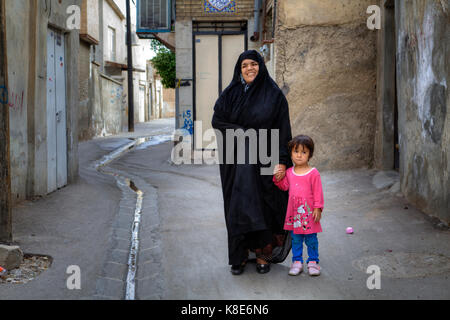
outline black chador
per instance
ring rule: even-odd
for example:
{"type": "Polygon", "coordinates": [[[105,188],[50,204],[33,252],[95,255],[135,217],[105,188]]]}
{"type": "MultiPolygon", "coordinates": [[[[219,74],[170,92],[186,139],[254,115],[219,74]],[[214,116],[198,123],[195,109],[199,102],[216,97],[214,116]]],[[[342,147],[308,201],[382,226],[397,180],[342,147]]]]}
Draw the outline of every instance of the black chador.
{"type": "MultiPolygon", "coordinates": [[[[261,175],[261,167],[271,167],[261,160],[257,151],[257,162],[249,161],[249,139],[241,140],[235,138],[234,150],[226,150],[226,129],[241,129],[245,132],[249,129],[254,129],[257,133],[261,129],[268,129],[266,150],[269,154],[271,149],[270,129],[279,129],[279,160],[277,164],[284,164],[288,167],[292,166],[287,146],[292,137],[291,132],[288,104],[284,95],[278,86],[270,76],[265,65],[263,58],[253,49],[242,53],[236,64],[232,81],[219,97],[215,105],[212,126],[222,132],[223,144],[218,143],[218,150],[224,163],[220,164],[220,171],[224,202],[225,217],[228,234],[229,265],[239,265],[246,260],[249,250],[260,249],[270,247],[271,255],[270,261],[275,263],[283,261],[289,252],[291,244],[283,228],[288,198],[288,194],[278,189],[272,181],[273,175],[261,175]],[[254,81],[250,84],[245,83],[241,74],[241,63],[247,59],[251,59],[259,63],[259,72],[254,81]],[[245,148],[245,164],[236,164],[236,155],[238,147],[245,148]],[[234,164],[229,164],[226,159],[235,159],[234,164]],[[244,144],[239,147],[238,142],[244,144]]],[[[257,135],[259,149],[260,135],[257,135]]]]}

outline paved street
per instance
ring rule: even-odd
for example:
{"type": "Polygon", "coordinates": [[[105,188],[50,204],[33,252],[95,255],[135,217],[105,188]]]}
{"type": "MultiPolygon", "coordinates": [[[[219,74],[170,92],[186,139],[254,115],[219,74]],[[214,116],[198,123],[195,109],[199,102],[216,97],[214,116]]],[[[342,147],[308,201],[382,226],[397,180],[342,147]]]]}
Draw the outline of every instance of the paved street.
{"type": "Polygon", "coordinates": [[[242,276],[232,276],[227,265],[227,242],[218,166],[196,165],[174,166],[170,161],[172,142],[163,142],[172,131],[174,120],[170,119],[138,125],[135,133],[97,139],[80,144],[80,177],[77,182],[42,199],[26,203],[14,209],[14,239],[25,252],[51,255],[54,260],[52,267],[33,281],[25,285],[5,285],[1,287],[2,299],[124,299],[132,225],[137,195],[129,186],[120,182],[129,180],[132,187],[143,192],[136,280],[136,299],[418,299],[450,299],[450,231],[406,202],[396,189],[396,173],[370,170],[334,171],[321,172],[324,186],[325,206],[322,223],[324,231],[319,237],[319,248],[322,270],[321,277],[311,278],[305,272],[296,278],[288,276],[290,255],[283,264],[273,265],[270,273],[264,275],[256,274],[255,265],[250,263],[242,276]],[[95,162],[136,138],[153,135],[153,140],[144,142],[105,166],[100,172],[95,169],[95,162]],[[82,289],[70,291],[66,286],[66,270],[69,265],[79,265],[82,273],[82,289]],[[369,290],[365,284],[369,275],[366,271],[371,264],[381,268],[381,289],[369,290]],[[355,233],[348,236],[345,231],[348,226],[354,227],[355,233]]]}

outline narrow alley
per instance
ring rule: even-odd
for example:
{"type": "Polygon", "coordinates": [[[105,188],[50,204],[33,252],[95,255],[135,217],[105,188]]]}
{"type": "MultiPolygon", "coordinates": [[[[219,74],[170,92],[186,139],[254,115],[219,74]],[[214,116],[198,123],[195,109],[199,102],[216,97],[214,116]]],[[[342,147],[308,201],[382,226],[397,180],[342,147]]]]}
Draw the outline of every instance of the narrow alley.
{"type": "MultiPolygon", "coordinates": [[[[450,300],[450,96],[449,92],[450,0],[58,0],[0,0],[0,300],[144,300],[148,301],[239,300],[450,300]],[[209,135],[214,128],[274,129],[289,141],[291,136],[308,135],[314,140],[310,165],[319,170],[323,185],[324,207],[321,223],[324,232],[319,233],[321,275],[313,278],[306,271],[293,278],[288,275],[292,262],[292,251],[282,263],[271,263],[269,274],[258,273],[255,258],[246,265],[243,274],[233,275],[230,271],[224,197],[219,165],[199,161],[219,154],[218,130],[209,135]],[[189,146],[181,156],[193,163],[178,164],[173,155],[179,145],[189,146]]],[[[230,169],[240,180],[233,192],[246,199],[237,204],[239,215],[246,215],[251,202],[246,197],[262,186],[230,169]]],[[[270,226],[264,208],[244,222],[254,225],[238,237],[270,226]]],[[[286,154],[287,142],[274,150],[286,154]]],[[[255,207],[269,204],[259,199],[255,207]]]]}
{"type": "MultiPolygon", "coordinates": [[[[327,171],[322,173],[326,205],[323,221],[324,234],[320,234],[322,275],[318,278],[312,278],[305,274],[293,279],[287,275],[290,256],[281,264],[275,265],[267,276],[258,274],[251,263],[241,277],[231,276],[227,262],[226,232],[218,166],[198,165],[175,166],[170,162],[172,142],[157,139],[169,135],[173,127],[173,118],[140,125],[132,137],[153,137],[161,143],[134,148],[108,164],[105,170],[119,174],[131,180],[143,193],[142,214],[136,284],[136,299],[150,300],[255,299],[449,299],[450,285],[448,278],[450,271],[450,232],[448,228],[429,218],[407,202],[395,188],[396,177],[387,173],[364,169],[344,171],[327,171]],[[366,283],[369,276],[366,272],[369,265],[378,265],[381,270],[381,289],[369,290],[366,283]],[[345,234],[348,226],[354,227],[354,234],[345,234]]],[[[125,189],[119,187],[113,176],[95,171],[95,163],[104,156],[130,142],[130,135],[121,135],[80,143],[80,178],[76,183],[40,200],[27,202],[14,209],[14,237],[27,252],[48,254],[53,257],[52,267],[27,285],[2,285],[2,291],[7,299],[123,299],[126,286],[127,265],[135,200],[125,189]],[[66,269],[71,265],[79,265],[82,275],[81,290],[68,290],[66,284],[68,276],[66,269]]]]}

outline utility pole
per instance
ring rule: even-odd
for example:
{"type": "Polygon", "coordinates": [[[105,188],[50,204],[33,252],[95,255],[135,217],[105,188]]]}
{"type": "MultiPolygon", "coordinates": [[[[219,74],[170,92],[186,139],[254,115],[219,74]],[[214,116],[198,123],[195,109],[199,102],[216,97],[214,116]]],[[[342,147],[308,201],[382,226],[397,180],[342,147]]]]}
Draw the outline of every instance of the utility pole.
{"type": "Polygon", "coordinates": [[[134,132],[134,100],[133,79],[133,70],[132,47],[132,37],[131,30],[132,32],[131,23],[131,15],[130,0],[126,0],[126,6],[127,34],[127,47],[128,79],[128,132],[134,132]]]}
{"type": "Polygon", "coordinates": [[[11,204],[11,188],[10,165],[10,145],[9,122],[9,114],[8,99],[9,95],[8,88],[7,65],[6,27],[5,8],[5,0],[0,0],[0,243],[6,243],[8,244],[12,242],[12,227],[11,204]]]}

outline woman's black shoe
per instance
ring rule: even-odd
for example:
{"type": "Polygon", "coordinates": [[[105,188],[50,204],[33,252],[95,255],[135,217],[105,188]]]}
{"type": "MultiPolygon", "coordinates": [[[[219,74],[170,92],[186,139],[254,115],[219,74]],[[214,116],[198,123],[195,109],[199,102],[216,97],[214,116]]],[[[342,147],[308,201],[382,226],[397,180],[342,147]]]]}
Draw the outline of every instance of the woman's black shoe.
{"type": "Polygon", "coordinates": [[[246,263],[247,262],[245,262],[240,265],[232,265],[231,270],[230,270],[233,275],[239,275],[243,273],[245,269],[246,263]]]}
{"type": "Polygon", "coordinates": [[[256,269],[258,273],[263,274],[268,273],[270,270],[270,266],[269,262],[268,264],[258,264],[257,262],[256,267],[256,269]]]}

